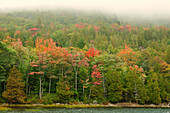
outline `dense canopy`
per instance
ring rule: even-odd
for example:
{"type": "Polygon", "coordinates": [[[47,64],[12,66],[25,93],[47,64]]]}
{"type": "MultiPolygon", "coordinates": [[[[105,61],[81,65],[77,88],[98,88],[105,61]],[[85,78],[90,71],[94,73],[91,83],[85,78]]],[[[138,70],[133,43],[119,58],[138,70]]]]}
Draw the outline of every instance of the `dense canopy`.
{"type": "Polygon", "coordinates": [[[45,104],[60,103],[68,103],[70,104],[79,102],[88,103],[104,103],[109,102],[113,103],[128,102],[143,104],[156,104],[165,103],[170,101],[170,33],[170,29],[164,26],[147,25],[142,26],[134,25],[123,25],[116,16],[110,16],[97,13],[91,13],[91,14],[79,12],[73,13],[61,10],[54,12],[41,11],[33,12],[29,11],[23,12],[4,13],[0,14],[0,103],[41,103],[45,104]]]}

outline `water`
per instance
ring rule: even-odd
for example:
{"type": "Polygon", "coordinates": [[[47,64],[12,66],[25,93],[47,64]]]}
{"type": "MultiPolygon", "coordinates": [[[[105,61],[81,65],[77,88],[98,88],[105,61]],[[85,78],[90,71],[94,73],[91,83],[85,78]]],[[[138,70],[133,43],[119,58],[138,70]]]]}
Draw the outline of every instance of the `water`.
{"type": "Polygon", "coordinates": [[[73,109],[65,108],[61,108],[57,109],[18,109],[11,111],[6,112],[8,111],[1,112],[4,113],[170,113],[170,109],[168,108],[77,108],[73,109]]]}

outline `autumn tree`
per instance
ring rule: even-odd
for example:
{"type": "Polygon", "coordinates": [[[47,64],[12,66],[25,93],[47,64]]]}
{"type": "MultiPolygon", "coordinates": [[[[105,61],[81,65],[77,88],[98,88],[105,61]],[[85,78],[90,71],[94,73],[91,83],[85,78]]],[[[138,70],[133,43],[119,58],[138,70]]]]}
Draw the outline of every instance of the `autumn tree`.
{"type": "Polygon", "coordinates": [[[77,82],[78,84],[77,77],[79,69],[82,64],[86,66],[88,66],[89,65],[86,58],[85,57],[84,52],[79,50],[77,50],[74,48],[68,48],[72,50],[69,51],[71,52],[68,56],[69,61],[74,71],[75,75],[75,90],[77,93],[77,84],[78,86],[77,82]]]}
{"type": "Polygon", "coordinates": [[[127,63],[127,65],[132,66],[137,63],[135,62],[139,59],[136,58],[138,57],[137,52],[133,51],[132,50],[130,47],[125,44],[125,49],[124,49],[117,54],[117,58],[118,57],[122,58],[123,61],[127,63]]]}
{"type": "Polygon", "coordinates": [[[6,89],[3,93],[3,97],[7,99],[10,103],[24,103],[25,101],[26,96],[25,95],[24,89],[25,85],[22,78],[22,75],[19,70],[16,70],[18,69],[14,66],[10,71],[8,79],[6,81],[7,85],[6,83],[6,89]]]}
{"type": "Polygon", "coordinates": [[[45,64],[46,60],[45,53],[42,53],[38,52],[38,59],[35,63],[35,61],[31,62],[31,67],[36,68],[38,68],[34,70],[38,70],[34,72],[30,72],[29,75],[39,75],[39,95],[40,99],[41,99],[43,91],[42,88],[42,81],[44,77],[43,67],[44,68],[46,68],[46,64],[45,66],[46,62],[45,64]]]}

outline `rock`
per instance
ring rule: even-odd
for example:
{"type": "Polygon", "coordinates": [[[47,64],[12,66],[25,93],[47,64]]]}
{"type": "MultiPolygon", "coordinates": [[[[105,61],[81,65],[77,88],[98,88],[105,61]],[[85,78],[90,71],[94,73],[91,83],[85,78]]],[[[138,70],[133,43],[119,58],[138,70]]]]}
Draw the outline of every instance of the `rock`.
{"type": "Polygon", "coordinates": [[[94,99],[93,104],[97,104],[97,101],[95,100],[94,99]]]}
{"type": "Polygon", "coordinates": [[[9,104],[8,103],[4,103],[0,106],[9,106],[9,104]]]}
{"type": "Polygon", "coordinates": [[[91,102],[90,105],[93,105],[91,102]]]}
{"type": "Polygon", "coordinates": [[[108,106],[112,106],[112,104],[110,103],[108,103],[108,106]]]}

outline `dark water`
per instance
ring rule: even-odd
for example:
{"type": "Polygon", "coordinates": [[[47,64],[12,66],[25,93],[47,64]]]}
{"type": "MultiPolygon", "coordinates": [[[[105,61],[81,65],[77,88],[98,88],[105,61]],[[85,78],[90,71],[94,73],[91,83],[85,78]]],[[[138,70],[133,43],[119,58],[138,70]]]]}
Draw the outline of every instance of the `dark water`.
{"type": "Polygon", "coordinates": [[[5,111],[1,113],[170,113],[170,109],[168,108],[78,108],[72,109],[66,108],[63,108],[59,109],[22,109],[22,110],[20,109],[16,110],[18,109],[11,111],[5,111]]]}

